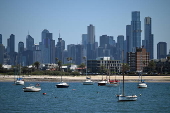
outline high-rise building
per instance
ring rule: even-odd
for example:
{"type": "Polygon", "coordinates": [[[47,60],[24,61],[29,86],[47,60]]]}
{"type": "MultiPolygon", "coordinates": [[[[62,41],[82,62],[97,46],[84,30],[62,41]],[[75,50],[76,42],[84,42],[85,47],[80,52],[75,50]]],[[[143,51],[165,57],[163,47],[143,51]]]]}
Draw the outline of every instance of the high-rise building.
{"type": "Polygon", "coordinates": [[[117,43],[116,47],[117,49],[117,53],[116,60],[121,60],[121,62],[123,62],[122,57],[122,52],[124,49],[124,36],[123,35],[119,35],[117,38],[117,43]]]}
{"type": "Polygon", "coordinates": [[[20,53],[24,52],[24,43],[20,41],[18,44],[18,53],[20,53]]]}
{"type": "Polygon", "coordinates": [[[29,35],[27,35],[26,40],[26,49],[28,50],[32,50],[33,52],[34,42],[34,38],[33,38],[29,35]]]}
{"type": "Polygon", "coordinates": [[[86,56],[87,55],[86,51],[87,53],[87,34],[82,34],[82,39],[83,51],[83,56],[86,56]]]}
{"type": "Polygon", "coordinates": [[[96,48],[95,44],[96,46],[95,41],[95,28],[91,23],[88,27],[87,25],[87,51],[86,49],[87,53],[87,59],[95,59],[96,57],[96,48]]]}
{"type": "Polygon", "coordinates": [[[154,42],[153,44],[154,40],[153,37],[154,39],[152,32],[152,25],[151,27],[152,23],[150,22],[152,22],[150,17],[145,17],[144,24],[144,45],[143,43],[144,49],[145,47],[148,53],[149,51],[150,55],[150,59],[153,59],[154,57],[153,58],[154,54],[153,56],[154,52],[154,44],[153,46],[154,42]]]}
{"type": "Polygon", "coordinates": [[[140,15],[140,11],[133,11],[132,14],[131,29],[132,44],[133,49],[134,48],[139,47],[141,47],[141,31],[142,33],[141,26],[140,15]]]}
{"type": "Polygon", "coordinates": [[[76,45],[75,46],[75,50],[76,48],[75,53],[75,58],[76,56],[75,61],[76,66],[77,65],[80,65],[83,61],[83,56],[84,58],[83,53],[83,46],[79,44],[78,44],[76,45]]]}
{"type": "Polygon", "coordinates": [[[157,59],[162,59],[166,58],[167,54],[167,43],[165,42],[159,42],[157,45],[157,59]]]}
{"type": "Polygon", "coordinates": [[[133,44],[132,46],[133,41],[131,35],[131,25],[127,25],[126,28],[126,33],[127,47],[127,52],[132,52],[132,50],[133,44]]]}
{"type": "Polygon", "coordinates": [[[68,57],[72,59],[71,62],[71,63],[75,63],[76,58],[75,60],[76,56],[76,45],[74,44],[69,44],[68,46],[67,44],[68,57]]]}
{"type": "Polygon", "coordinates": [[[0,34],[0,44],[2,44],[2,34],[0,34]]]}
{"type": "Polygon", "coordinates": [[[18,44],[18,55],[17,60],[18,64],[21,64],[22,63],[22,59],[24,50],[24,43],[20,41],[18,44]]]}
{"type": "Polygon", "coordinates": [[[9,39],[7,39],[7,52],[10,53],[14,53],[15,51],[15,35],[11,34],[9,39]]]}
{"type": "Polygon", "coordinates": [[[41,41],[40,46],[42,54],[42,63],[55,63],[55,40],[53,40],[52,35],[52,33],[49,33],[49,31],[45,29],[42,31],[42,43],[41,41]]]}
{"type": "Polygon", "coordinates": [[[16,60],[17,53],[15,51],[15,35],[11,34],[10,36],[11,37],[7,39],[7,56],[8,58],[6,59],[9,59],[9,64],[11,65],[15,65],[17,62],[17,58],[16,60]]]}
{"type": "Polygon", "coordinates": [[[92,44],[96,43],[95,42],[95,28],[91,23],[87,28],[87,35],[88,35],[87,39],[87,43],[92,44]]]}
{"type": "Polygon", "coordinates": [[[1,45],[0,43],[0,64],[3,64],[4,62],[4,56],[5,48],[2,43],[1,45]]]}
{"type": "Polygon", "coordinates": [[[65,49],[65,41],[61,39],[63,38],[60,37],[60,33],[59,36],[58,41],[55,48],[56,53],[55,56],[56,58],[57,56],[58,60],[62,61],[63,64],[64,61],[63,56],[63,52],[65,49]]]}
{"type": "Polygon", "coordinates": [[[40,48],[39,50],[39,45],[35,44],[34,46],[33,57],[33,63],[37,61],[40,62],[42,62],[42,54],[40,48]]]}

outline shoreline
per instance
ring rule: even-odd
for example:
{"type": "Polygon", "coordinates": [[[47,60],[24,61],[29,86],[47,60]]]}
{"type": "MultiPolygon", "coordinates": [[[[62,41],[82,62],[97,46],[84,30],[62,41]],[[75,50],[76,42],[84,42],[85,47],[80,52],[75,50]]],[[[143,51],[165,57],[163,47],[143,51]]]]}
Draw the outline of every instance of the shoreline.
{"type": "MultiPolygon", "coordinates": [[[[21,77],[25,80],[23,81],[30,82],[60,82],[61,76],[42,75],[36,75],[38,76],[33,75],[35,76],[22,75],[21,77]]],[[[170,76],[142,76],[142,79],[146,81],[144,82],[170,82],[170,76]]],[[[62,76],[62,80],[66,82],[82,82],[86,80],[86,76],[62,76]]],[[[0,82],[12,82],[17,78],[13,75],[1,75],[0,78],[0,82]]],[[[125,78],[125,82],[138,82],[139,80],[139,76],[130,76],[126,75],[124,76],[125,78]]],[[[102,80],[102,75],[97,75],[95,76],[91,76],[91,80],[95,82],[98,82],[102,80]]],[[[110,76],[110,79],[113,80],[116,78],[118,80],[122,81],[123,78],[122,75],[117,75],[119,76],[110,76]]],[[[107,79],[106,78],[106,76],[103,76],[103,79],[107,79]]],[[[109,80],[109,76],[107,76],[107,77],[109,80]]]]}

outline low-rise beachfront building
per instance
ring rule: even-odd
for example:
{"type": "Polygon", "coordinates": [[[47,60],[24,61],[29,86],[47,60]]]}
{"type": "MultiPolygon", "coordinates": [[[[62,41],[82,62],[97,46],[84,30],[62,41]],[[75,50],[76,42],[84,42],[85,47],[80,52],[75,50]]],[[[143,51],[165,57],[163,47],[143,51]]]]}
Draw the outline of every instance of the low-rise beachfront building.
{"type": "Polygon", "coordinates": [[[122,64],[120,60],[113,60],[109,57],[100,57],[96,58],[96,60],[87,60],[87,72],[89,73],[93,73],[91,74],[96,73],[109,73],[109,72],[113,73],[117,73],[121,72],[122,64]]]}

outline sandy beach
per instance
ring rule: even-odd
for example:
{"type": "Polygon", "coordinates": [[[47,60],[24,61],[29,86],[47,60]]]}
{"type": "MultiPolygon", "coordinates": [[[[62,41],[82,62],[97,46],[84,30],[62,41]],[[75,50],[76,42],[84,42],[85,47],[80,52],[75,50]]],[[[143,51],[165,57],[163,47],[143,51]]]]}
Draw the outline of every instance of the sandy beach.
{"type": "MultiPolygon", "coordinates": [[[[26,75],[22,75],[22,77],[24,80],[25,81],[32,82],[30,81],[35,82],[45,81],[50,82],[60,82],[60,80],[61,76],[56,76],[44,75],[30,76],[26,75]]],[[[170,82],[170,76],[145,76],[141,77],[147,82],[170,82]]],[[[63,76],[62,79],[63,81],[68,82],[81,82],[85,80],[87,78],[84,76],[63,76]]],[[[16,80],[16,77],[12,75],[1,75],[0,78],[0,82],[10,82],[14,81],[15,78],[16,80]]],[[[128,82],[138,82],[139,78],[139,76],[131,76],[125,75],[125,81],[128,82]]],[[[95,76],[91,76],[91,80],[95,82],[99,82],[98,81],[102,80],[102,76],[101,75],[97,75],[95,76]]],[[[118,75],[117,77],[116,75],[116,79],[121,80],[123,79],[122,75],[118,75]]],[[[115,76],[110,76],[110,79],[115,79],[115,76]]],[[[106,76],[103,76],[103,79],[106,79],[106,76]]]]}

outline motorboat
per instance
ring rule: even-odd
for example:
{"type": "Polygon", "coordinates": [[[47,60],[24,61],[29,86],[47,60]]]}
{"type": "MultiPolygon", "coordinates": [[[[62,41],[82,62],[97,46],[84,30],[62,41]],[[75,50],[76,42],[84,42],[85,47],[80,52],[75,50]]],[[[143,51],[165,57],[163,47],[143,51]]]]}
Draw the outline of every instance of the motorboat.
{"type": "Polygon", "coordinates": [[[103,81],[98,82],[98,86],[105,86],[107,82],[106,80],[101,80],[103,81]]]}
{"type": "Polygon", "coordinates": [[[41,87],[37,87],[31,84],[32,85],[27,86],[29,87],[24,87],[23,90],[25,92],[37,92],[41,91],[41,87]]]}
{"type": "Polygon", "coordinates": [[[69,86],[69,84],[65,82],[62,82],[58,84],[55,86],[58,88],[68,88],[69,86]]]}
{"type": "Polygon", "coordinates": [[[94,84],[92,80],[91,82],[91,79],[85,79],[87,80],[83,82],[83,85],[93,85],[94,84]]]}

